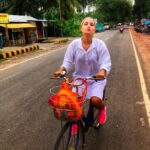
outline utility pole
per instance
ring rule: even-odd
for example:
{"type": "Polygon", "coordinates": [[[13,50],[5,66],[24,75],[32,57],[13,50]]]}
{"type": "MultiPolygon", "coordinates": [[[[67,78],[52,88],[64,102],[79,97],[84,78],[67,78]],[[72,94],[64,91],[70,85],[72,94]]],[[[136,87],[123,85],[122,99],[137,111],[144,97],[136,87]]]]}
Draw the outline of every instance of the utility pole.
{"type": "Polygon", "coordinates": [[[62,20],[61,7],[61,0],[58,1],[59,5],[59,11],[60,23],[60,28],[61,26],[60,30],[61,38],[63,36],[62,33],[62,20]]]}

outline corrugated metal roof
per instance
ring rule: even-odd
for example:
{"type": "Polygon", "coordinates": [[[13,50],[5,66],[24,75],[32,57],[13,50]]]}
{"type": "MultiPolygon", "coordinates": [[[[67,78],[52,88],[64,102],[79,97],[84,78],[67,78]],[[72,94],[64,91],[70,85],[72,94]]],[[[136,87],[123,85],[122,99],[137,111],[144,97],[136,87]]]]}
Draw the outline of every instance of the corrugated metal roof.
{"type": "Polygon", "coordinates": [[[39,21],[39,20],[30,16],[26,16],[16,15],[9,15],[9,22],[24,22],[35,21],[39,21]]]}
{"type": "Polygon", "coordinates": [[[37,21],[49,21],[44,19],[42,19],[44,20],[40,19],[37,21]]]}

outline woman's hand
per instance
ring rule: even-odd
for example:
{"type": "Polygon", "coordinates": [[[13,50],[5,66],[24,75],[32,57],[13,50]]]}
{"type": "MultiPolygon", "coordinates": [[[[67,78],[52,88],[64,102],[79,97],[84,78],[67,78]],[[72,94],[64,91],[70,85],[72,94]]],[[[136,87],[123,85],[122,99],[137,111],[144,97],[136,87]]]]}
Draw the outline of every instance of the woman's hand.
{"type": "Polygon", "coordinates": [[[54,72],[53,76],[56,77],[58,77],[62,72],[63,71],[67,72],[65,71],[67,70],[63,67],[60,68],[60,69],[55,72],[54,72]]]}
{"type": "Polygon", "coordinates": [[[58,77],[61,73],[61,71],[60,70],[56,70],[58,71],[54,72],[53,76],[56,77],[58,77]]]}
{"type": "Polygon", "coordinates": [[[106,77],[106,71],[107,70],[103,69],[99,71],[96,75],[97,78],[106,77]]]}

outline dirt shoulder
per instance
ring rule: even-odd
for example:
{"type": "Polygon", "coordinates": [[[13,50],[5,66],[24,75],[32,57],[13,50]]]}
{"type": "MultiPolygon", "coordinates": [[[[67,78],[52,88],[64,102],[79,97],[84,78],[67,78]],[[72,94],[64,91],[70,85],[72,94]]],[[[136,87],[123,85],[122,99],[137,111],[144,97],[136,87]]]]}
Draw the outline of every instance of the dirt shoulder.
{"type": "Polygon", "coordinates": [[[141,64],[143,71],[146,82],[148,93],[150,93],[150,35],[142,33],[139,33],[134,30],[134,28],[131,28],[130,30],[134,40],[138,53],[140,58],[141,64]]]}

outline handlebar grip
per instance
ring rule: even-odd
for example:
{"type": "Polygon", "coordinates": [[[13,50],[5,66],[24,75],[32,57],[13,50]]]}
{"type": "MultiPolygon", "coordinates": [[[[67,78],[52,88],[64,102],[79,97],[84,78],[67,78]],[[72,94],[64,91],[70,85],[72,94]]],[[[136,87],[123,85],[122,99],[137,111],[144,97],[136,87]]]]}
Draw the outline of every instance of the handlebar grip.
{"type": "Polygon", "coordinates": [[[66,75],[66,71],[62,71],[59,76],[61,78],[65,77],[66,75]]]}
{"type": "Polygon", "coordinates": [[[93,76],[88,77],[85,79],[89,80],[93,80],[98,81],[105,80],[107,78],[105,76],[97,77],[95,75],[93,76]]]}

